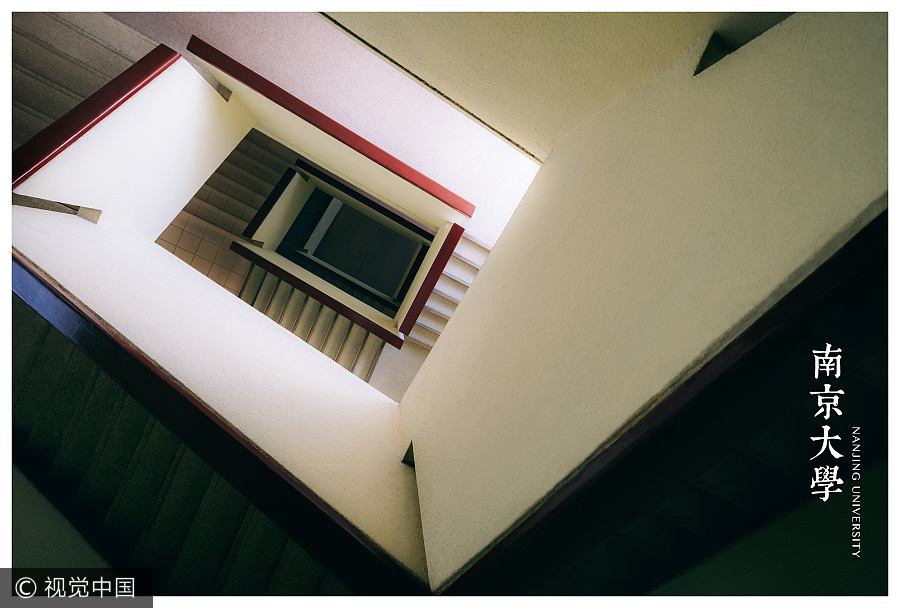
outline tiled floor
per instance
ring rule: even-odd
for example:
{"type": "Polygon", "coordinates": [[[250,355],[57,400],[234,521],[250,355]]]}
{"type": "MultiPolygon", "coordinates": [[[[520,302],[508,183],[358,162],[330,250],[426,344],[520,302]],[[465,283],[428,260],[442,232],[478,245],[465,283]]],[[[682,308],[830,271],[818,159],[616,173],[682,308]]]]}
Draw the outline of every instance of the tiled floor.
{"type": "Polygon", "coordinates": [[[250,262],[229,250],[234,237],[219,229],[182,211],[163,232],[155,242],[237,296],[250,267],[250,262]]]}
{"type": "Polygon", "coordinates": [[[251,130],[163,232],[155,242],[237,296],[251,266],[250,262],[231,252],[229,248],[233,240],[243,240],[239,237],[290,163],[296,159],[296,153],[256,130],[251,130]]]}

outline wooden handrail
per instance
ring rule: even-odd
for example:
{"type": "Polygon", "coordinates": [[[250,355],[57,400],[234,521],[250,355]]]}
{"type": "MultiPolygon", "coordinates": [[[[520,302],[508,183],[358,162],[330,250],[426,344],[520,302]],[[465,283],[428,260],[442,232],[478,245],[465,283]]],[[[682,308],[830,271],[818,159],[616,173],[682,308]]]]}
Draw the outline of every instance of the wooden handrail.
{"type": "Polygon", "coordinates": [[[202,60],[220,69],[265,97],[378,164],[399,177],[434,197],[454,209],[470,217],[475,211],[474,205],[401,161],[344,126],[289,93],[242,64],[195,36],[191,37],[186,49],[202,60]]]}
{"type": "Polygon", "coordinates": [[[180,440],[244,495],[260,510],[354,593],[370,595],[427,594],[427,590],[404,568],[303,484],[218,416],[177,381],[71,295],[58,287],[24,256],[13,249],[12,256],[13,291],[70,340],[180,440]]]}
{"type": "Polygon", "coordinates": [[[452,255],[464,231],[461,226],[454,224],[451,228],[415,297],[400,327],[400,333],[406,335],[411,331],[452,255]]]}
{"type": "Polygon", "coordinates": [[[379,324],[328,295],[308,283],[270,262],[235,240],[231,245],[230,249],[240,256],[292,286],[327,306],[356,324],[361,326],[398,349],[402,347],[403,338],[391,332],[379,324]]]}
{"type": "Polygon", "coordinates": [[[13,152],[13,170],[12,189],[16,188],[129,99],[179,59],[181,55],[161,44],[83,101],[34,136],[13,152]]]}

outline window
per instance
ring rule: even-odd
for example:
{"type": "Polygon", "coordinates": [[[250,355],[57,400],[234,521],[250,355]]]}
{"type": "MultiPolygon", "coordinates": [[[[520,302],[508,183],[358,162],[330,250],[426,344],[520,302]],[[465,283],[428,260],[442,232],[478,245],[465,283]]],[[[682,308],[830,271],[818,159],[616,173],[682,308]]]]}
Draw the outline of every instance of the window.
{"type": "Polygon", "coordinates": [[[402,225],[387,210],[371,208],[345,193],[336,196],[317,186],[309,196],[276,249],[277,253],[369,305],[391,316],[396,313],[431,243],[430,234],[422,235],[402,225]]]}

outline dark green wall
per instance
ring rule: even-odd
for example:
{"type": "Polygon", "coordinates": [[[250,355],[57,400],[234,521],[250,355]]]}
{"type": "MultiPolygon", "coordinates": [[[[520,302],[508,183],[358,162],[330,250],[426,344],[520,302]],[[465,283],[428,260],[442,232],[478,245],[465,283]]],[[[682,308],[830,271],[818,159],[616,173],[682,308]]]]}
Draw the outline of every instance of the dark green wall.
{"type": "Polygon", "coordinates": [[[887,463],[883,462],[863,472],[859,482],[846,481],[841,495],[831,494],[827,503],[817,498],[708,559],[654,590],[651,595],[758,595],[762,594],[845,595],[887,594],[887,479],[887,463]],[[853,485],[860,485],[861,550],[859,559],[851,554],[851,497],[853,485]]]}

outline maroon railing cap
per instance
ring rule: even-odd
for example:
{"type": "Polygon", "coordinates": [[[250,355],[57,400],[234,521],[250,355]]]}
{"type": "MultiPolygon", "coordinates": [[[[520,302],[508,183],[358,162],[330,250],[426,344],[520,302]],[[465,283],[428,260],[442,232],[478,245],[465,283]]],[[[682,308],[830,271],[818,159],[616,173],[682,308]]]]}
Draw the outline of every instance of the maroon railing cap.
{"type": "Polygon", "coordinates": [[[467,216],[471,217],[476,209],[474,205],[401,161],[359,135],[299,99],[247,67],[193,35],[187,46],[187,50],[203,60],[225,72],[285,109],[367,157],[399,177],[467,216]]]}
{"type": "Polygon", "coordinates": [[[58,119],[34,136],[13,152],[13,190],[91,129],[178,60],[182,56],[165,45],[161,44],[58,119]]]}

